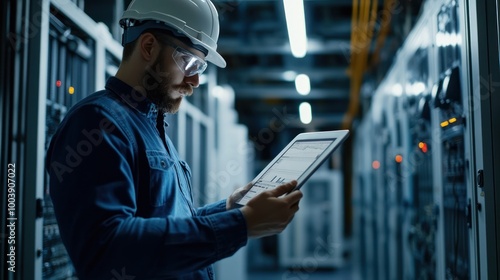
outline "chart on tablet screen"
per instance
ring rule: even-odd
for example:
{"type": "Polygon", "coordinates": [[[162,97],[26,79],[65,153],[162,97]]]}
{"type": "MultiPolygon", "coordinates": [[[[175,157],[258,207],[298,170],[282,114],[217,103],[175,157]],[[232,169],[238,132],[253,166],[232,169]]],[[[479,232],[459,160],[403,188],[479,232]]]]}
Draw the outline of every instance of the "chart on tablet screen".
{"type": "Polygon", "coordinates": [[[274,163],[255,183],[245,196],[240,202],[240,204],[245,204],[252,198],[263,191],[271,189],[288,182],[295,180],[309,168],[314,162],[336,139],[327,139],[329,140],[298,141],[288,148],[288,150],[278,159],[274,163]]]}

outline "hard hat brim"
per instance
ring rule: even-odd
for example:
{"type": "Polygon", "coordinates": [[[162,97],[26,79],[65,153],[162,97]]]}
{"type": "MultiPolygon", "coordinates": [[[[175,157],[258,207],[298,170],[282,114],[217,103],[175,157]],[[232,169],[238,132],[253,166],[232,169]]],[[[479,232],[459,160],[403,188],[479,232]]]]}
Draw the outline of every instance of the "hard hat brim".
{"type": "Polygon", "coordinates": [[[221,68],[225,68],[227,64],[223,57],[218,53],[215,51],[211,49],[209,49],[209,52],[206,58],[207,61],[212,63],[217,66],[221,68]]]}

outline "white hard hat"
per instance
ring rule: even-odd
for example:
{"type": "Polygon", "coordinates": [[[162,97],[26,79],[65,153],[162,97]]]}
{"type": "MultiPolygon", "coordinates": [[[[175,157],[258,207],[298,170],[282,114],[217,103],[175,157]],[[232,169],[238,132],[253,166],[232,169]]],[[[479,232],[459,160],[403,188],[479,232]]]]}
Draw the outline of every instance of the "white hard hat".
{"type": "Polygon", "coordinates": [[[121,18],[120,23],[124,29],[123,39],[122,44],[124,45],[138,38],[142,33],[148,29],[165,29],[174,32],[174,36],[183,37],[187,37],[192,46],[206,53],[206,60],[220,67],[224,68],[227,64],[220,54],[216,52],[219,33],[219,21],[217,11],[211,0],[133,0],[123,14],[121,18]]]}

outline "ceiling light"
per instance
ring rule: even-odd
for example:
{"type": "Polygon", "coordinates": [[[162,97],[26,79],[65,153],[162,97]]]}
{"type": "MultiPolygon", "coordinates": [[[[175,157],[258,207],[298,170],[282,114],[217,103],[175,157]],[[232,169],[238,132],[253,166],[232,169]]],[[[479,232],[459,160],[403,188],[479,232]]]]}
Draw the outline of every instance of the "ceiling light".
{"type": "Polygon", "coordinates": [[[298,74],[294,71],[288,70],[290,71],[285,71],[282,75],[283,79],[287,81],[294,81],[297,75],[298,74]]]}
{"type": "Polygon", "coordinates": [[[309,94],[311,89],[310,84],[310,80],[308,76],[304,74],[299,74],[301,75],[297,75],[295,79],[295,84],[297,92],[302,95],[307,95],[309,94]]]}
{"type": "Polygon", "coordinates": [[[308,102],[304,102],[300,104],[299,109],[300,118],[301,122],[305,124],[309,124],[312,120],[312,111],[311,106],[308,102]]]}
{"type": "Polygon", "coordinates": [[[304,9],[304,5],[303,0],[283,0],[287,26],[291,50],[294,57],[301,58],[305,56],[307,51],[307,40],[305,18],[304,9]]]}

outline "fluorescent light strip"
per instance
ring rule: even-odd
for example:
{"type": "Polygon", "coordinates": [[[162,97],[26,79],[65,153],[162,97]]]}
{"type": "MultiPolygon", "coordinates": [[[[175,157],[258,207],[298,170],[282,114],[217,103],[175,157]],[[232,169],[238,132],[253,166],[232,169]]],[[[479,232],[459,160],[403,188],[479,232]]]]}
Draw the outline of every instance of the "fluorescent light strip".
{"type": "Polygon", "coordinates": [[[299,74],[301,75],[297,75],[295,79],[295,84],[297,92],[302,95],[307,95],[309,94],[311,89],[310,85],[310,81],[309,77],[305,74],[299,74]]]}
{"type": "Polygon", "coordinates": [[[305,18],[304,9],[304,5],[303,0],[283,0],[284,7],[289,38],[291,50],[294,57],[301,58],[305,56],[307,52],[307,40],[305,18]]]}
{"type": "Polygon", "coordinates": [[[299,106],[299,110],[300,118],[301,122],[305,124],[309,124],[312,120],[312,112],[311,105],[307,102],[302,102],[299,106]]]}

